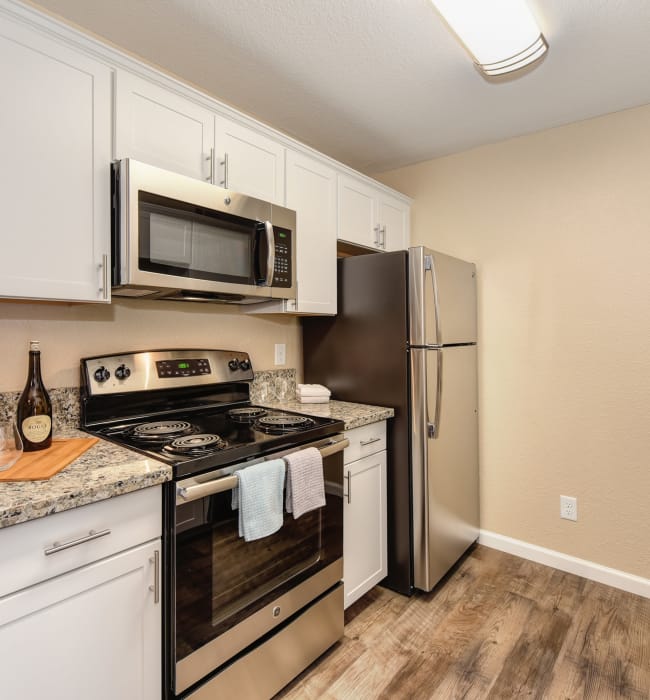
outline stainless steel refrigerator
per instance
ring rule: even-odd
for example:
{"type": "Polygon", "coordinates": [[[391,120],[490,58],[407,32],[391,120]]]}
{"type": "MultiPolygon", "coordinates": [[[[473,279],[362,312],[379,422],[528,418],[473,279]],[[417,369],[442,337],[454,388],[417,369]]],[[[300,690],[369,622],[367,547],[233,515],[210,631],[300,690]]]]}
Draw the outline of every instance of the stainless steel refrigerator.
{"type": "Polygon", "coordinates": [[[327,385],[336,399],[395,407],[395,418],[388,420],[388,575],[383,585],[409,595],[414,589],[431,590],[478,537],[479,515],[478,469],[477,347],[477,314],[475,265],[419,246],[403,251],[346,257],[338,261],[338,316],[303,318],[304,381],[327,385]]]}

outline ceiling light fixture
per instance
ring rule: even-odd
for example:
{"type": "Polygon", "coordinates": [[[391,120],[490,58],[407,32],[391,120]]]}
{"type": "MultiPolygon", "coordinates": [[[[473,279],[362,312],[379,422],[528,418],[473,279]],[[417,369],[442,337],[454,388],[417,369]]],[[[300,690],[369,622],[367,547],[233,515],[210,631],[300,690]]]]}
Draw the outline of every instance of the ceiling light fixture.
{"type": "Polygon", "coordinates": [[[548,46],[532,14],[523,0],[432,0],[433,4],[470,54],[478,68],[487,76],[497,76],[517,70],[534,62],[543,56],[548,46]]]}

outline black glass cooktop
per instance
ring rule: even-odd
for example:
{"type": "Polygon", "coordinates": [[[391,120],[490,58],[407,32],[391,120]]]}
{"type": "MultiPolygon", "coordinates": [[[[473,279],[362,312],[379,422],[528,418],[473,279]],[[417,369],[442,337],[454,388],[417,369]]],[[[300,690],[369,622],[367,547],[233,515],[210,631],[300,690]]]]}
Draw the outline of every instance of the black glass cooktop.
{"type": "Polygon", "coordinates": [[[176,413],[172,416],[156,416],[93,427],[89,432],[174,466],[175,478],[221,466],[327,437],[343,430],[343,423],[334,419],[307,415],[250,405],[176,413]]]}

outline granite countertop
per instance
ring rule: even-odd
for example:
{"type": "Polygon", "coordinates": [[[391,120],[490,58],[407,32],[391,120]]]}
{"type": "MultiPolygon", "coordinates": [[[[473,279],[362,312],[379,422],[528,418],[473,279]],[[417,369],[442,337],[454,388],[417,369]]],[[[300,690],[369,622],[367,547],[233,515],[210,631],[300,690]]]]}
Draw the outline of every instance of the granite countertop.
{"type": "MultiPolygon", "coordinates": [[[[172,467],[106,441],[102,439],[60,472],[47,480],[0,482],[0,528],[17,524],[159,484],[172,479],[172,467]]],[[[80,430],[69,429],[56,434],[55,438],[89,437],[80,430]]]]}
{"type": "MultiPolygon", "coordinates": [[[[172,468],[168,465],[104,440],[100,441],[49,480],[0,482],[0,528],[6,527],[159,484],[172,479],[172,468]]],[[[332,400],[323,404],[302,404],[296,398],[276,401],[265,401],[264,405],[278,409],[342,420],[346,430],[385,420],[394,416],[394,410],[390,408],[332,400]]],[[[89,437],[82,431],[66,426],[55,434],[55,438],[89,437]]]]}
{"type": "Polygon", "coordinates": [[[296,399],[288,399],[263,403],[272,408],[298,412],[305,414],[337,419],[344,422],[345,430],[349,430],[369,424],[382,421],[394,416],[394,409],[385,407],[331,400],[327,403],[318,404],[310,403],[302,403],[296,399]]]}

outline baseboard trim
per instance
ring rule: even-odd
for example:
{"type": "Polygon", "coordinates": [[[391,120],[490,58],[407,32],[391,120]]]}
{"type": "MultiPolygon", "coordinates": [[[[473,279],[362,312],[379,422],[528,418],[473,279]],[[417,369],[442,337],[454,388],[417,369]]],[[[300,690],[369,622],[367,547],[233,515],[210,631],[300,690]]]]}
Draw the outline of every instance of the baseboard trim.
{"type": "Polygon", "coordinates": [[[482,529],[478,540],[480,544],[542,564],[632,593],[650,599],[650,579],[645,578],[604,566],[591,561],[578,558],[553,550],[542,547],[482,529]]]}

